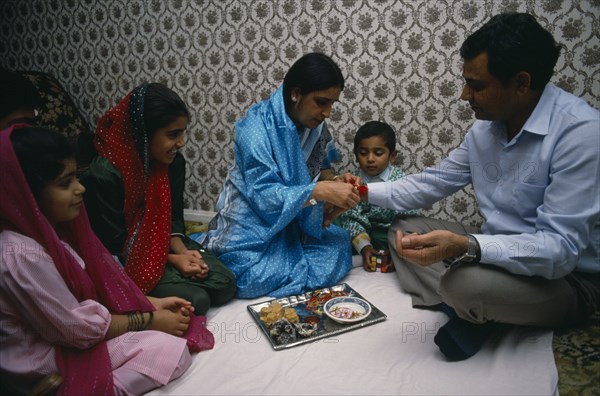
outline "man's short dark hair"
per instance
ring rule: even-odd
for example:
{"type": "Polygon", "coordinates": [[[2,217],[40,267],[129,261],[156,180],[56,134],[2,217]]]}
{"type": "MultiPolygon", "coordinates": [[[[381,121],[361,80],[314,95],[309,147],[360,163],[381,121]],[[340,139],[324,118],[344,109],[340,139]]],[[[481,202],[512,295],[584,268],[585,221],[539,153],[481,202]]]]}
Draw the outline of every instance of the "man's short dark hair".
{"type": "Polygon", "coordinates": [[[360,142],[364,139],[376,136],[382,137],[386,146],[392,154],[396,149],[396,137],[393,128],[387,123],[379,121],[369,121],[360,127],[356,133],[354,139],[354,154],[357,155],[360,142]]]}
{"type": "Polygon", "coordinates": [[[536,89],[543,89],[551,77],[560,52],[560,45],[556,43],[552,35],[540,25],[532,15],[524,13],[504,13],[493,17],[465,40],[461,47],[460,52],[463,59],[470,60],[482,53],[487,51],[488,59],[488,72],[506,85],[518,72],[525,71],[531,75],[531,88],[536,89]]]}

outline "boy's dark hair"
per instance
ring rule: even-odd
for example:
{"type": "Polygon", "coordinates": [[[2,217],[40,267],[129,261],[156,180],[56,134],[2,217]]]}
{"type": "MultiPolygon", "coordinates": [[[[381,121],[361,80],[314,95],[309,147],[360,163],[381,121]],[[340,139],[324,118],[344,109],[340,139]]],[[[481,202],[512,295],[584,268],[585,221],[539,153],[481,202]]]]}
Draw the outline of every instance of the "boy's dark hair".
{"type": "Polygon", "coordinates": [[[15,152],[25,177],[36,200],[39,200],[40,194],[44,187],[57,178],[64,170],[64,160],[75,157],[74,149],[64,135],[49,129],[41,127],[27,127],[14,130],[11,135],[11,141],[15,152]]]}
{"type": "Polygon", "coordinates": [[[356,133],[354,139],[354,154],[357,155],[360,142],[364,139],[376,136],[381,136],[384,140],[386,146],[392,154],[396,149],[396,137],[393,128],[387,123],[379,121],[369,121],[360,127],[356,133]]]}
{"type": "Polygon", "coordinates": [[[327,89],[333,87],[338,87],[343,91],[345,81],[340,68],[331,58],[321,53],[307,53],[300,58],[293,64],[284,77],[283,86],[283,92],[285,108],[288,109],[292,104],[291,97],[291,93],[294,88],[299,88],[302,95],[321,90],[327,89]]]}
{"type": "Polygon", "coordinates": [[[531,75],[531,89],[542,90],[551,78],[560,52],[560,46],[555,41],[551,34],[540,25],[532,15],[524,13],[503,13],[493,17],[465,40],[460,49],[460,54],[463,59],[470,60],[484,52],[488,53],[488,72],[506,85],[518,72],[525,71],[531,75]]]}
{"type": "Polygon", "coordinates": [[[185,104],[179,95],[164,85],[159,83],[149,83],[144,98],[144,125],[149,137],[158,129],[166,126],[173,122],[179,117],[184,116],[190,119],[190,113],[185,104]]]}
{"type": "Polygon", "coordinates": [[[37,90],[29,80],[20,74],[0,67],[0,119],[3,118],[17,110],[23,108],[29,108],[34,109],[40,107],[42,102],[37,90]]]}

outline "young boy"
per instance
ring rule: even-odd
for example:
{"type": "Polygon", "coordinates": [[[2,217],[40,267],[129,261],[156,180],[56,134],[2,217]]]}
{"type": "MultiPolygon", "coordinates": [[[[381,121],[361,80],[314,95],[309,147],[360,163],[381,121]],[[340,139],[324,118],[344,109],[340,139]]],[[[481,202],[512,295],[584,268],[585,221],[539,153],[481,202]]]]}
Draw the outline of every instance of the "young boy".
{"type": "MultiPolygon", "coordinates": [[[[356,207],[342,214],[338,219],[337,224],[350,233],[355,251],[361,254],[363,259],[363,266],[366,271],[375,271],[378,263],[382,268],[382,272],[388,272],[394,269],[388,252],[387,231],[393,218],[399,214],[411,215],[420,212],[416,210],[400,212],[375,206],[365,202],[360,202],[356,207]]],[[[359,128],[354,139],[354,153],[359,166],[358,175],[366,183],[397,180],[405,176],[404,172],[393,164],[397,154],[395,133],[391,126],[383,122],[377,121],[369,121],[359,128]]]]}

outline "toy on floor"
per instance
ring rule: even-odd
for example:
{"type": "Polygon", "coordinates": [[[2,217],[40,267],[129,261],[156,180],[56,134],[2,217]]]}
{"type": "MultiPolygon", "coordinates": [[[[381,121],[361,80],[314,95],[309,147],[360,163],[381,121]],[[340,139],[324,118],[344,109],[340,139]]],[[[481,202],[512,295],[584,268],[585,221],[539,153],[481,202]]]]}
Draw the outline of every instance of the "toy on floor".
{"type": "Polygon", "coordinates": [[[371,255],[370,260],[370,267],[371,271],[376,271],[378,267],[382,273],[393,272],[395,271],[393,262],[390,258],[389,252],[384,250],[379,250],[371,255]]]}

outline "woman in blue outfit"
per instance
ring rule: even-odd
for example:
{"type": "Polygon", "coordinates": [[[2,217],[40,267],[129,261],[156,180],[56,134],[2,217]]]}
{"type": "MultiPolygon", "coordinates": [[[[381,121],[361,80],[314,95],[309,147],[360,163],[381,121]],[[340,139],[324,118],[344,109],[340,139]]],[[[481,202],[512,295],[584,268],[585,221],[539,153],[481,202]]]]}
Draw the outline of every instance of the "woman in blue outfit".
{"type": "Polygon", "coordinates": [[[339,158],[333,138],[325,122],[344,87],[344,79],[338,66],[326,55],[311,52],[297,60],[287,73],[282,84],[270,98],[252,106],[235,127],[235,164],[229,171],[217,204],[218,214],[212,221],[203,242],[207,248],[215,252],[237,277],[238,298],[252,298],[265,295],[280,297],[335,284],[343,278],[351,268],[351,246],[348,232],[329,223],[340,212],[355,206],[360,198],[352,184],[343,181],[360,182],[348,173],[340,177],[334,175],[330,165],[339,158]]]}

